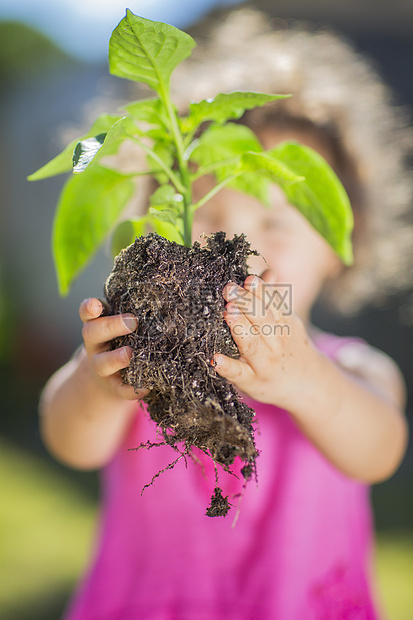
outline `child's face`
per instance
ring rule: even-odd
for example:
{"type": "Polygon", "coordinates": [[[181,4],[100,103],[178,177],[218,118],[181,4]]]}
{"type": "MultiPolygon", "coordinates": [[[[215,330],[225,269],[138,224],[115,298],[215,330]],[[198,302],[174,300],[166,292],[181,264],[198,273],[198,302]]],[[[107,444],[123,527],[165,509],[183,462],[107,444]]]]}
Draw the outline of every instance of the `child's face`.
{"type": "MultiPolygon", "coordinates": [[[[251,256],[248,262],[251,272],[259,274],[270,267],[276,275],[277,282],[284,284],[292,284],[293,311],[305,321],[309,319],[309,312],[318,295],[325,280],[339,271],[341,263],[325,240],[316,232],[299,212],[287,202],[286,197],[278,186],[272,184],[271,189],[272,208],[268,209],[255,199],[239,192],[225,188],[195,213],[193,228],[193,240],[199,240],[200,234],[225,231],[230,238],[235,234],[245,233],[253,248],[260,252],[268,264],[260,257],[251,256]]],[[[317,149],[316,143],[305,135],[290,134],[284,135],[268,131],[260,136],[265,148],[271,148],[279,141],[287,139],[295,139],[317,149]]],[[[194,192],[194,200],[198,200],[213,186],[212,178],[205,177],[198,180],[194,192]]],[[[327,154],[318,148],[322,155],[327,158],[327,154]]]]}

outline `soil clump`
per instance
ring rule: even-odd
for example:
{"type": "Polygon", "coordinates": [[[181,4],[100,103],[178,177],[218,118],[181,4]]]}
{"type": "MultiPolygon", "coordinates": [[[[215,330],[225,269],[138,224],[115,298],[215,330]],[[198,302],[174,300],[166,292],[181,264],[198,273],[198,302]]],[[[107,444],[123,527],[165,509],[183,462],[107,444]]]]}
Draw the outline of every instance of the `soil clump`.
{"type": "MultiPolygon", "coordinates": [[[[211,362],[215,353],[222,353],[233,358],[239,358],[239,352],[223,316],[225,301],[222,295],[223,288],[230,281],[242,285],[248,274],[247,258],[258,253],[252,249],[243,234],[227,240],[225,233],[219,232],[208,236],[204,248],[196,241],[190,248],[169,241],[153,232],[138,238],[115,259],[114,267],[105,284],[105,295],[112,314],[131,313],[137,317],[138,327],[136,331],[113,341],[112,348],[129,345],[133,352],[130,366],[121,372],[123,381],[136,389],[144,387],[151,390],[144,400],[151,418],[161,429],[164,441],[182,455],[190,457],[192,447],[197,447],[228,471],[237,456],[245,462],[242,472],[246,480],[256,473],[256,450],[252,423],[255,413],[241,398],[234,386],[216,372],[211,362]]],[[[216,485],[207,516],[224,516],[229,510],[229,503],[216,485]]]]}

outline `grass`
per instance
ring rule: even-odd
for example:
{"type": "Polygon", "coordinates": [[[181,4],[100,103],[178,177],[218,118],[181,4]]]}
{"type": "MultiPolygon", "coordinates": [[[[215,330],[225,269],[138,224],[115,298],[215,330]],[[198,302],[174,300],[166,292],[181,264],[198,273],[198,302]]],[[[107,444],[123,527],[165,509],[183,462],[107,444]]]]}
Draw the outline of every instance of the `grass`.
{"type": "MultiPolygon", "coordinates": [[[[89,557],[97,510],[96,503],[52,462],[24,451],[6,440],[0,439],[0,569],[1,574],[0,603],[0,618],[7,620],[56,620],[60,615],[70,593],[89,557]]],[[[411,620],[413,607],[413,532],[408,530],[396,532],[384,532],[377,535],[376,565],[379,591],[388,620],[411,620]]]]}
{"type": "Polygon", "coordinates": [[[376,569],[379,590],[385,611],[389,620],[411,620],[413,612],[413,532],[392,532],[381,533],[377,535],[376,569]]]}
{"type": "Polygon", "coordinates": [[[58,471],[58,467],[23,451],[3,439],[0,443],[0,554],[1,587],[0,592],[0,619],[15,620],[57,618],[68,595],[85,564],[90,551],[96,515],[96,505],[90,500],[58,471]]]}

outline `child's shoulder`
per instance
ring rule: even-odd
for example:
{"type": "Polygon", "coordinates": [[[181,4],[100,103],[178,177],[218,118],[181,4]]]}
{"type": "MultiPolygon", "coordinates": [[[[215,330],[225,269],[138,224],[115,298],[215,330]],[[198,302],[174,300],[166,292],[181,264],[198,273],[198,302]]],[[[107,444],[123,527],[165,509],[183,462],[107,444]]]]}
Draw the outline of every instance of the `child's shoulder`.
{"type": "Polygon", "coordinates": [[[342,369],[364,380],[374,389],[383,391],[399,405],[404,406],[406,395],[406,389],[403,377],[399,368],[394,360],[388,355],[379,349],[371,345],[364,339],[357,337],[344,337],[325,332],[317,328],[312,328],[311,333],[315,346],[331,357],[342,369]]]}

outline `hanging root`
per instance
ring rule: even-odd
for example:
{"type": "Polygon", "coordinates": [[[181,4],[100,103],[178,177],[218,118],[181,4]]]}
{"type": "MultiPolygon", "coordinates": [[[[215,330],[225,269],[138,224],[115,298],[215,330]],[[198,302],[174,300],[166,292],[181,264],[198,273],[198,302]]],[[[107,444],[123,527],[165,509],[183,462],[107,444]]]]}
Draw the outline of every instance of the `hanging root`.
{"type": "Polygon", "coordinates": [[[244,482],[243,486],[240,492],[232,497],[235,499],[238,499],[236,511],[231,527],[232,529],[235,528],[237,522],[240,514],[241,507],[241,503],[245,493],[247,485],[248,479],[247,477],[244,482]]]}
{"type": "Polygon", "coordinates": [[[206,474],[204,463],[197,457],[193,451],[189,450],[188,455],[197,466],[201,467],[202,476],[203,476],[205,480],[209,480],[206,474]]]}
{"type": "Polygon", "coordinates": [[[215,481],[216,487],[218,487],[219,481],[219,475],[218,468],[216,463],[214,463],[214,465],[215,481]]]}
{"type": "Polygon", "coordinates": [[[167,445],[166,442],[153,443],[153,442],[148,441],[146,442],[142,442],[139,446],[132,448],[128,448],[128,451],[136,451],[142,449],[150,449],[154,447],[157,447],[167,445]]]}
{"type": "MultiPolygon", "coordinates": [[[[185,456],[182,452],[177,458],[177,459],[158,472],[158,473],[154,475],[150,483],[146,484],[142,489],[141,494],[142,495],[145,489],[153,485],[154,481],[163,473],[168,470],[169,470],[173,469],[176,464],[183,458],[185,458],[185,456]]],[[[159,444],[154,444],[157,445],[159,444]]]]}

